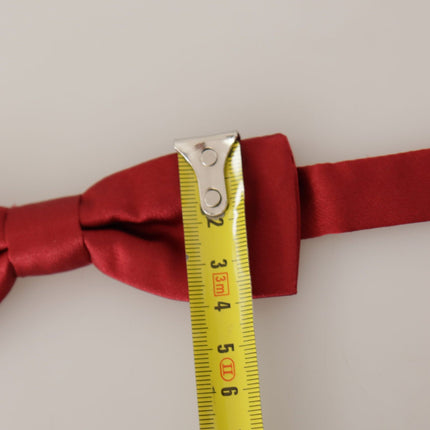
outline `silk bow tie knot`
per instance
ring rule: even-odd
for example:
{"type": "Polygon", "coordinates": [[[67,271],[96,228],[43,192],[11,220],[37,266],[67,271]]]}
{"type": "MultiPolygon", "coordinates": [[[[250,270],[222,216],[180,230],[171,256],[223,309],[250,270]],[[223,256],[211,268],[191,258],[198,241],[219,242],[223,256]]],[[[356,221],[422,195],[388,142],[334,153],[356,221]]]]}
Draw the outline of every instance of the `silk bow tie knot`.
{"type": "MultiPolygon", "coordinates": [[[[174,299],[187,300],[188,295],[177,161],[176,154],[171,154],[116,173],[102,180],[81,195],[10,208],[0,208],[0,300],[8,293],[17,276],[48,274],[77,268],[92,263],[106,274],[128,284],[152,293],[174,299]]],[[[253,278],[253,291],[255,298],[295,293],[300,233],[299,225],[297,171],[287,139],[281,134],[261,138],[249,139],[243,142],[242,149],[247,205],[247,218],[250,253],[250,265],[253,278]]]]}
{"type": "Polygon", "coordinates": [[[5,296],[12,286],[17,276],[23,276],[54,273],[60,271],[68,270],[88,264],[90,259],[83,242],[78,213],[79,205],[79,195],[45,202],[7,209],[0,207],[0,300],[5,296]]]}
{"type": "Polygon", "coordinates": [[[2,264],[8,266],[7,272],[13,273],[17,276],[23,276],[53,273],[76,268],[89,263],[90,257],[85,247],[79,220],[79,210],[80,196],[74,196],[7,209],[2,208],[0,217],[3,235],[0,241],[2,253],[0,257],[2,264]]]}

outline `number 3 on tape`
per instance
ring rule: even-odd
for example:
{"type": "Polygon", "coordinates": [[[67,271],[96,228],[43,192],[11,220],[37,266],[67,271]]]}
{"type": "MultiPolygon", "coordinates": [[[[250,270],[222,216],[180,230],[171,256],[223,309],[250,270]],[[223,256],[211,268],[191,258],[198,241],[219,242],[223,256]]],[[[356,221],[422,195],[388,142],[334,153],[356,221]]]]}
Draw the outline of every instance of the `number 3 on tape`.
{"type": "Polygon", "coordinates": [[[238,133],[234,132],[219,135],[175,141],[175,148],[179,153],[179,169],[189,292],[200,429],[233,430],[246,430],[263,429],[253,315],[253,308],[247,244],[242,170],[239,137],[238,133]]]}

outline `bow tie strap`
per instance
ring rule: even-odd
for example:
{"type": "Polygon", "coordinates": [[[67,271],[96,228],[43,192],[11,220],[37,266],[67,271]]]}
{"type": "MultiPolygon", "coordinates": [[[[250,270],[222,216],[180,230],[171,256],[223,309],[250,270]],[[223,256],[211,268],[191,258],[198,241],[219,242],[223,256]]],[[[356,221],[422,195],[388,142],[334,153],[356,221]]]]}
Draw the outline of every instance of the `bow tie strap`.
{"type": "Polygon", "coordinates": [[[332,163],[327,163],[298,168],[299,183],[301,203],[302,238],[309,238],[331,233],[339,233],[365,229],[428,221],[430,220],[430,149],[426,149],[396,154],[332,163]]]}
{"type": "MultiPolygon", "coordinates": [[[[123,282],[149,292],[173,299],[187,300],[188,294],[178,172],[177,155],[171,154],[139,165],[107,177],[81,195],[7,209],[0,209],[0,300],[4,297],[12,286],[16,276],[23,276],[52,273],[76,268],[91,262],[103,272],[123,282]]],[[[300,240],[297,172],[287,139],[280,134],[261,138],[248,139],[242,142],[243,165],[247,205],[247,218],[254,297],[263,297],[294,294],[296,290],[299,244],[300,240]]]]}

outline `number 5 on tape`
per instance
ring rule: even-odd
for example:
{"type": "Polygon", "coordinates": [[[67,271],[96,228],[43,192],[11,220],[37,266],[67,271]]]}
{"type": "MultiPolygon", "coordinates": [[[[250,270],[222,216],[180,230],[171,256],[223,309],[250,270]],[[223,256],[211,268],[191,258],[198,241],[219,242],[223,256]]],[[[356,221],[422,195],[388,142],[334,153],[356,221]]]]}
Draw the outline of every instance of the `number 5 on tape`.
{"type": "Polygon", "coordinates": [[[253,308],[247,244],[242,170],[239,137],[236,132],[226,134],[175,141],[175,148],[179,153],[179,169],[190,303],[200,429],[235,430],[246,430],[263,429],[253,315],[253,308]]]}

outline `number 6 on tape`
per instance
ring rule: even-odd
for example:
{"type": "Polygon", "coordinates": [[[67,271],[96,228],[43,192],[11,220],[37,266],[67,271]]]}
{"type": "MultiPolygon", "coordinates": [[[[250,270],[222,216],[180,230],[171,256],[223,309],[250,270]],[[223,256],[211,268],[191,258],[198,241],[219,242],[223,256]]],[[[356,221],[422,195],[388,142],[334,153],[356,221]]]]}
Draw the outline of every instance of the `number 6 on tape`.
{"type": "Polygon", "coordinates": [[[200,429],[235,430],[246,430],[263,429],[253,315],[253,308],[248,255],[244,201],[244,192],[239,137],[238,133],[233,132],[219,135],[175,141],[175,148],[178,152],[180,182],[190,304],[200,429]]]}

